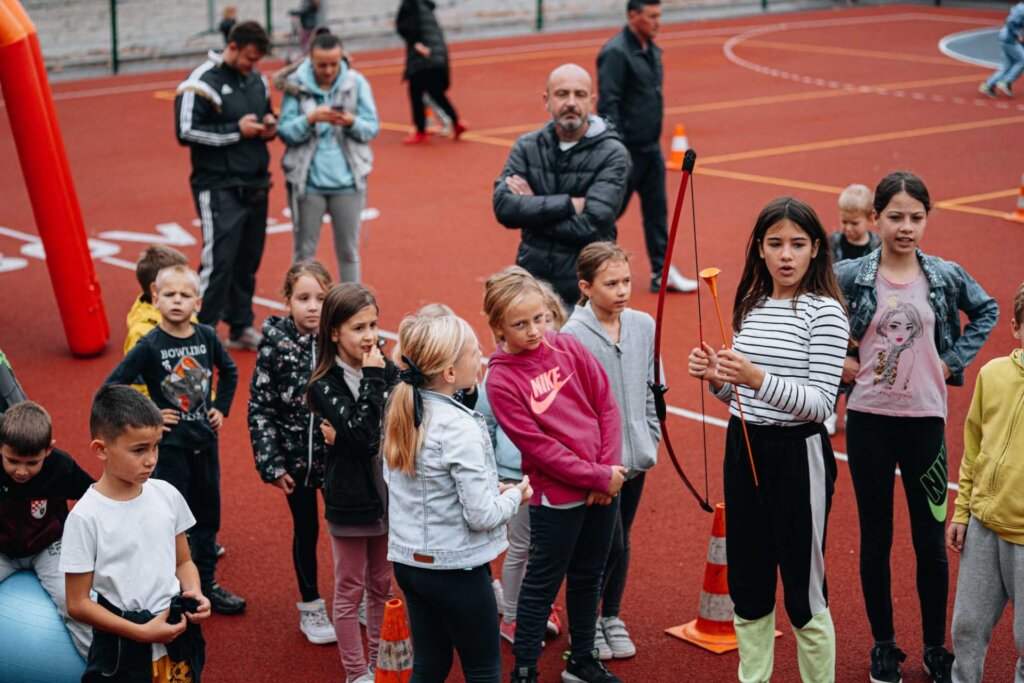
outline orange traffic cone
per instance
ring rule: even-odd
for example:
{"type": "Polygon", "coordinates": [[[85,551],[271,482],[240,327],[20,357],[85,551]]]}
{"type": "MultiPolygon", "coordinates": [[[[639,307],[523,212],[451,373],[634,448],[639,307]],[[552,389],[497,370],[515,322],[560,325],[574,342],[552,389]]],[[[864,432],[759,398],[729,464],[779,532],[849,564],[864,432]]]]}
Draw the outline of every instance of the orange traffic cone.
{"type": "Polygon", "coordinates": [[[671,143],[669,160],[666,163],[666,168],[670,170],[681,170],[685,152],[690,148],[686,131],[685,125],[678,123],[675,127],[671,143]]]}
{"type": "Polygon", "coordinates": [[[411,677],[413,658],[410,631],[403,601],[399,599],[391,599],[386,603],[375,676],[375,683],[407,683],[411,677]]]}
{"type": "Polygon", "coordinates": [[[1007,214],[1006,218],[1008,220],[1020,223],[1024,223],[1024,175],[1022,175],[1022,179],[1018,196],[1016,209],[1013,213],[1007,214]]]}
{"type": "MultiPolygon", "coordinates": [[[[697,618],[683,625],[666,629],[666,633],[717,654],[721,654],[738,648],[733,620],[734,606],[728,591],[725,537],[726,525],[724,504],[718,502],[714,509],[712,532],[709,542],[705,572],[697,618]]],[[[781,636],[781,632],[776,631],[776,637],[781,636]]]]}

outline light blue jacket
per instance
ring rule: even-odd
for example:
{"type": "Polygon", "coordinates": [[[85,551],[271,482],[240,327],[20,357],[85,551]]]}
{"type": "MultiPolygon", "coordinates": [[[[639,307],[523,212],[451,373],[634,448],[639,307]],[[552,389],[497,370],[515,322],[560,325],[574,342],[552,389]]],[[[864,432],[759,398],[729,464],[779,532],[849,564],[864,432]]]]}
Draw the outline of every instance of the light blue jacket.
{"type": "Polygon", "coordinates": [[[373,156],[368,143],[378,135],[380,127],[372,92],[366,79],[343,61],[338,75],[330,89],[325,91],[318,86],[308,57],[286,80],[278,133],[287,147],[281,162],[287,179],[300,194],[304,194],[310,184],[321,190],[363,190],[372,167],[373,156]],[[342,105],[356,117],[351,127],[337,126],[324,122],[311,126],[305,116],[321,104],[342,105]]]}
{"type": "Polygon", "coordinates": [[[522,458],[521,453],[497,422],[486,394],[486,381],[479,383],[477,388],[478,394],[476,409],[484,418],[495,454],[498,478],[502,480],[521,480],[523,476],[521,465],[522,458]]]}
{"type": "Polygon", "coordinates": [[[492,561],[508,547],[505,524],[515,515],[521,501],[521,493],[516,487],[499,495],[494,455],[483,417],[447,396],[424,390],[423,444],[415,458],[415,475],[410,475],[384,467],[384,478],[389,491],[389,528],[388,559],[405,565],[440,570],[469,569],[492,561]]]}
{"type": "MultiPolygon", "coordinates": [[[[998,320],[998,305],[960,265],[935,256],[926,255],[918,248],[917,257],[929,284],[929,301],[935,317],[935,344],[940,357],[950,369],[951,375],[946,384],[961,387],[964,383],[964,370],[973,360],[998,320]],[[961,333],[959,311],[964,312],[970,320],[961,333]]],[[[841,290],[846,300],[849,313],[851,338],[859,342],[870,324],[877,309],[876,281],[882,249],[877,249],[863,257],[834,264],[835,273],[841,290]]]]}
{"type": "Polygon", "coordinates": [[[1019,2],[1011,8],[1003,27],[1000,30],[998,36],[1000,40],[1005,43],[1011,43],[1018,42],[1018,39],[1024,30],[1024,2],[1019,2]]]}

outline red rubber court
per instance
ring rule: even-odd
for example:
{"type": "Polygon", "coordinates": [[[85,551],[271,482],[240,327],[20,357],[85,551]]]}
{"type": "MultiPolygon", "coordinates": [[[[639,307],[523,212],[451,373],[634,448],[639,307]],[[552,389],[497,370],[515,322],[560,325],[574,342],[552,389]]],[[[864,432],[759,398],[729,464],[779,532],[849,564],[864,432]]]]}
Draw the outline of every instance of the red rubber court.
{"type": "MultiPolygon", "coordinates": [[[[1001,23],[999,12],[894,6],[742,18],[665,26],[659,42],[665,51],[666,150],[674,123],[684,123],[698,156],[695,185],[700,265],[721,267],[722,304],[729,310],[753,219],[767,199],[790,193],[814,204],[829,229],[836,229],[836,195],[851,181],[873,185],[888,171],[905,168],[922,175],[936,203],[924,242],[926,251],[960,262],[999,302],[1004,315],[968,375],[968,387],[951,391],[948,429],[951,480],[957,481],[963,424],[977,370],[984,362],[1013,348],[1008,321],[1013,292],[1021,280],[1022,226],[1002,219],[1015,205],[1024,128],[1024,104],[975,96],[986,70],[942,56],[936,45],[945,34],[1001,23]]],[[[100,465],[88,456],[87,418],[91,394],[121,357],[124,316],[137,292],[133,263],[146,242],[165,241],[199,261],[199,233],[189,188],[187,152],[174,139],[171,98],[184,70],[57,84],[55,99],[114,334],[105,355],[84,361],[70,358],[41,255],[7,117],[0,114],[0,292],[0,342],[29,395],[52,412],[57,440],[96,475],[100,465]]],[[[593,69],[598,48],[616,29],[454,44],[452,100],[473,131],[458,144],[442,138],[418,149],[401,145],[410,121],[399,50],[354,54],[354,65],[370,78],[382,121],[367,204],[378,215],[364,224],[363,277],[379,294],[382,327],[394,331],[402,316],[431,301],[446,302],[474,325],[488,352],[492,345],[480,310],[484,277],[513,261],[519,235],[496,224],[491,209],[491,187],[515,138],[546,120],[540,95],[548,71],[569,60],[593,69]]],[[[244,617],[213,617],[206,628],[210,681],[337,681],[342,675],[335,647],[309,645],[298,630],[288,515],[280,490],[262,484],[254,470],[245,419],[247,389],[242,386],[222,433],[224,584],[250,600],[244,617]]],[[[665,456],[649,478],[633,536],[633,562],[623,612],[640,654],[610,667],[628,682],[734,681],[737,654],[710,655],[662,633],[696,616],[711,521],[679,484],[665,456]]],[[[867,680],[871,640],[859,586],[856,508],[847,468],[841,462],[826,551],[830,599],[838,640],[837,681],[867,680]]],[[[666,305],[666,366],[671,429],[687,473],[703,488],[704,459],[699,421],[701,386],[686,376],[685,357],[697,340],[697,297],[677,294],[666,305]]],[[[899,492],[892,564],[897,637],[908,656],[903,680],[925,682],[909,525],[899,492]]],[[[273,142],[275,187],[272,192],[270,234],[258,280],[258,316],[279,312],[279,283],[290,261],[291,239],[279,159],[283,146],[273,142]]],[[[653,313],[657,296],[647,292],[648,270],[636,202],[619,223],[620,242],[634,254],[634,307],[653,313]]],[[[708,399],[707,454],[711,501],[720,500],[724,407],[708,399]]],[[[1016,659],[1008,616],[994,633],[985,681],[1008,681],[1016,659]]],[[[798,681],[794,641],[783,609],[779,609],[775,680],[798,681]]],[[[675,264],[692,277],[694,252],[686,208],[675,264]]],[[[544,680],[556,680],[567,636],[549,643],[541,663],[544,680]]],[[[321,544],[321,594],[332,595],[331,561],[327,542],[321,544]]],[[[704,296],[705,334],[717,344],[710,297],[704,296]]],[[[254,354],[237,353],[243,384],[251,376],[254,354]]],[[[328,237],[323,238],[319,257],[333,264],[328,237]]],[[[951,557],[951,610],[958,563],[951,557]]],[[[838,452],[846,448],[842,431],[833,442],[838,452]]],[[[670,174],[670,202],[678,190],[670,174]]],[[[507,671],[512,653],[503,645],[507,671]]]]}

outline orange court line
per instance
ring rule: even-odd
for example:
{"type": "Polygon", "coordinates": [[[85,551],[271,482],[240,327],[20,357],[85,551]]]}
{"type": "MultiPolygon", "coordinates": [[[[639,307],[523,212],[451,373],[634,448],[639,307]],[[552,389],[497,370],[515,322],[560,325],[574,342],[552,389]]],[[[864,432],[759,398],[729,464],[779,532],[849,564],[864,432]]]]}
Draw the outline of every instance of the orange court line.
{"type": "Polygon", "coordinates": [[[969,196],[945,200],[936,203],[936,206],[946,207],[972,203],[994,199],[1016,196],[1020,195],[1020,188],[1004,190],[969,196]]]}

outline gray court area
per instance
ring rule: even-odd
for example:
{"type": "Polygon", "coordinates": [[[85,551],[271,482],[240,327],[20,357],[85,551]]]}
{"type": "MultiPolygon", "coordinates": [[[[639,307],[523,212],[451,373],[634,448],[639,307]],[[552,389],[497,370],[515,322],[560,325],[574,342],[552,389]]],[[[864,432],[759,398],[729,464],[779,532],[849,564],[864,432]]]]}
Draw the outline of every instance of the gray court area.
{"type": "Polygon", "coordinates": [[[955,59],[980,66],[996,68],[1002,64],[1002,53],[997,35],[1000,28],[988,28],[984,29],[976,29],[952,34],[943,38],[939,44],[939,49],[945,54],[955,59]]]}

